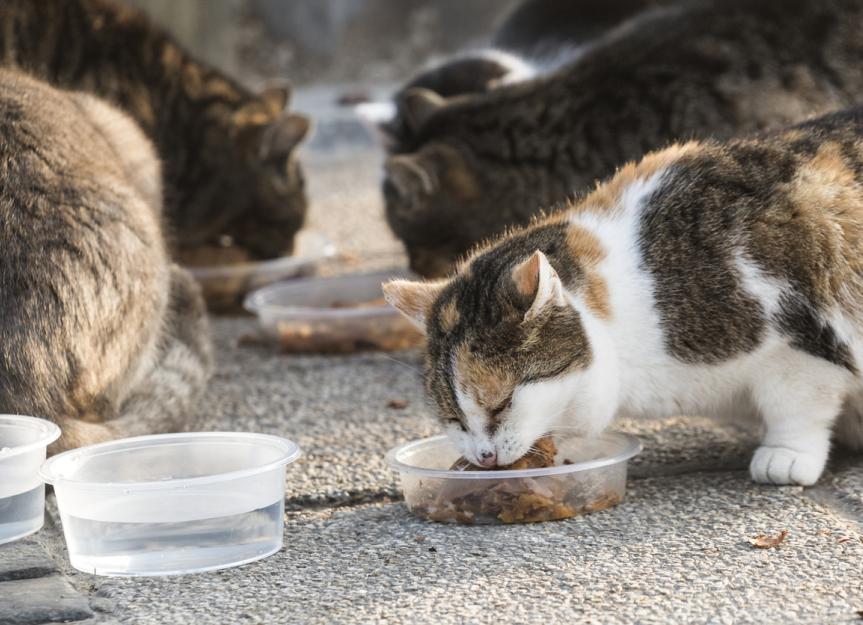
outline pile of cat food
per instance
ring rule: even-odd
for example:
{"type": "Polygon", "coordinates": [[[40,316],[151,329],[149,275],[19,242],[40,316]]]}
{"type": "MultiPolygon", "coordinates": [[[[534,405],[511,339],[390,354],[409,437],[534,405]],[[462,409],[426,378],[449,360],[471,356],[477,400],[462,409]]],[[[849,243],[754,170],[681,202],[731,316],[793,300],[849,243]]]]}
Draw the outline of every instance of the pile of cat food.
{"type": "MultiPolygon", "coordinates": [[[[600,488],[585,488],[583,481],[575,484],[564,476],[545,475],[532,477],[514,477],[498,480],[451,480],[443,482],[438,492],[428,492],[427,501],[411,506],[414,513],[436,522],[451,522],[463,524],[511,523],[529,523],[564,519],[609,508],[619,503],[622,497],[616,490],[604,491],[600,488]]],[[[462,457],[452,465],[451,470],[458,471],[515,471],[553,467],[559,454],[554,439],[549,436],[538,440],[530,452],[515,463],[490,470],[471,464],[462,457]]],[[[571,464],[569,460],[563,459],[562,464],[571,464]]]]}

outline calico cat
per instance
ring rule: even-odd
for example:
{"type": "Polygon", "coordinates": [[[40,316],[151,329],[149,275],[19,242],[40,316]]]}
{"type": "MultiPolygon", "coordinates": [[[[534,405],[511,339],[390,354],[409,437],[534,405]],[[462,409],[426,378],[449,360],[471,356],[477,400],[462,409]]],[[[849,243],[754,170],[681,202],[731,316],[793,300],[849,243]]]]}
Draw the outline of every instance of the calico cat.
{"type": "Polygon", "coordinates": [[[571,425],[596,434],[618,416],[658,416],[699,413],[761,417],[765,432],[749,468],[757,482],[814,484],[827,461],[832,429],[840,441],[861,448],[863,436],[863,109],[857,107],[778,132],[723,142],[708,141],[677,144],[627,166],[575,205],[508,234],[469,256],[451,279],[425,283],[394,281],[384,286],[387,299],[428,333],[426,387],[458,449],[469,461],[486,466],[505,465],[521,457],[540,436],[560,425],[571,425]]]}
{"type": "Polygon", "coordinates": [[[503,85],[523,81],[553,70],[576,58],[614,27],[648,8],[669,3],[670,0],[610,0],[598,3],[593,0],[526,0],[508,15],[490,40],[490,47],[459,54],[430,66],[411,79],[387,101],[360,104],[356,112],[381,140],[388,152],[395,154],[408,151],[415,139],[411,123],[404,117],[412,113],[401,101],[412,89],[423,88],[443,98],[485,92],[503,85]]]}
{"type": "Polygon", "coordinates": [[[560,204],[613,172],[616,166],[676,140],[697,137],[728,138],[742,133],[777,127],[854,104],[863,94],[863,0],[787,0],[723,0],[683,4],[646,12],[617,29],[573,63],[548,76],[493,89],[489,93],[445,99],[424,90],[411,90],[403,99],[415,139],[407,152],[387,158],[383,186],[388,223],[408,249],[412,267],[425,276],[444,275],[470,247],[514,224],[525,224],[540,210],[560,204]]]}
{"type": "Polygon", "coordinates": [[[195,60],[142,13],[111,0],[1,0],[0,5],[0,63],[19,69],[60,87],[90,92],[115,104],[132,116],[155,144],[164,165],[166,193],[165,213],[174,232],[172,242],[179,254],[188,249],[232,241],[254,258],[274,257],[292,250],[294,235],[302,226],[306,209],[303,175],[295,150],[310,128],[306,117],[285,112],[289,94],[286,89],[271,89],[256,97],[219,72],[195,60]]]}
{"type": "Polygon", "coordinates": [[[0,412],[30,414],[50,419],[60,424],[62,435],[52,452],[117,437],[175,429],[202,390],[209,375],[211,358],[205,311],[199,289],[187,273],[169,261],[162,228],[160,166],[151,145],[134,122],[118,110],[88,94],[59,91],[24,74],[0,69],[0,337],[0,412]]]}

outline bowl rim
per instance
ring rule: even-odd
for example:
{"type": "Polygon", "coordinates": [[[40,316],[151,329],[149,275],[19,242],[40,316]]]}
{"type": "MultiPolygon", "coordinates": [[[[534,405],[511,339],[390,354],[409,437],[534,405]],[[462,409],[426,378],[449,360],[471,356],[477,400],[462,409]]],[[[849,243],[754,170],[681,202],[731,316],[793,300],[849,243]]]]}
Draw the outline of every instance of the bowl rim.
{"type": "Polygon", "coordinates": [[[311,263],[319,263],[335,256],[337,252],[337,248],[334,242],[322,232],[309,231],[309,236],[313,236],[315,249],[310,253],[303,255],[291,255],[256,261],[247,261],[239,263],[219,265],[183,265],[184,269],[188,271],[193,277],[199,280],[208,280],[256,274],[263,274],[273,271],[281,271],[295,266],[301,267],[311,263]]]}
{"type": "Polygon", "coordinates": [[[0,428],[4,423],[20,425],[41,432],[42,436],[35,441],[21,445],[9,448],[4,452],[0,452],[0,460],[5,460],[44,447],[46,448],[61,436],[61,429],[54,423],[45,419],[26,415],[12,414],[0,414],[0,428]]]}
{"type": "MultiPolygon", "coordinates": [[[[446,433],[416,440],[396,446],[387,453],[386,460],[392,469],[401,473],[444,479],[478,479],[487,480],[536,477],[580,472],[600,468],[627,461],[642,451],[643,446],[640,439],[631,434],[609,431],[594,438],[618,439],[622,444],[622,449],[613,455],[588,461],[542,468],[515,470],[489,471],[463,471],[426,468],[408,464],[398,459],[399,455],[413,448],[442,441],[448,438],[446,433]]],[[[559,427],[552,430],[551,434],[562,432],[579,433],[576,428],[559,427]]]]}
{"type": "Polygon", "coordinates": [[[243,299],[243,309],[260,317],[264,311],[272,315],[283,317],[302,314],[336,318],[358,314],[362,316],[371,316],[399,314],[397,310],[388,303],[360,308],[336,308],[321,306],[283,305],[266,301],[267,297],[282,290],[300,291],[312,284],[334,284],[348,280],[367,279],[383,282],[410,276],[409,271],[403,268],[393,268],[368,272],[350,273],[334,276],[319,276],[280,281],[263,286],[248,293],[243,299]]]}
{"type": "Polygon", "coordinates": [[[46,483],[61,487],[67,485],[88,489],[112,491],[117,489],[129,492],[160,490],[169,490],[195,485],[201,485],[237,479],[267,472],[295,461],[301,456],[302,452],[298,444],[281,436],[260,433],[215,431],[217,432],[188,432],[148,435],[114,440],[70,450],[47,459],[41,466],[39,472],[40,476],[46,483]],[[100,455],[104,453],[121,453],[138,447],[163,446],[174,446],[187,444],[187,439],[227,439],[235,442],[254,440],[283,449],[283,456],[273,461],[258,466],[192,477],[164,480],[133,482],[119,482],[84,480],[61,476],[56,471],[56,465],[63,462],[73,462],[76,455],[100,455]]]}

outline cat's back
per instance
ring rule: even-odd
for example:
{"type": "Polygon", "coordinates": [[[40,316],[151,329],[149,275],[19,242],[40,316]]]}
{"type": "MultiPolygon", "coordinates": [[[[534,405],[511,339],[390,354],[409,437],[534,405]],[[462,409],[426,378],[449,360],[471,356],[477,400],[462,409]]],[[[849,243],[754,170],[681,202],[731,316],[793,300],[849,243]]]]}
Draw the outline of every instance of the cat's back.
{"type": "Polygon", "coordinates": [[[151,145],[136,124],[123,113],[91,95],[59,90],[41,81],[14,70],[0,69],[0,177],[7,210],[9,197],[35,194],[68,205],[72,193],[81,196],[79,204],[85,206],[89,200],[110,200],[111,194],[139,193],[154,213],[158,215],[161,190],[158,161],[151,145]],[[31,185],[15,184],[21,180],[29,180],[31,185]]]}

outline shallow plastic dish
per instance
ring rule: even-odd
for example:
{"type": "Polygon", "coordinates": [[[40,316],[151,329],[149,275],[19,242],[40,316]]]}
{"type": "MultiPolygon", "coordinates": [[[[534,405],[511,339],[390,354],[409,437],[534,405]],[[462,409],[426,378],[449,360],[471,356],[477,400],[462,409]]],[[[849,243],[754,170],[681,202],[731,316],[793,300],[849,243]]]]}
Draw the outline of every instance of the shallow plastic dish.
{"type": "Polygon", "coordinates": [[[76,569],[98,575],[138,576],[180,574],[227,568],[261,559],[278,551],[282,547],[285,467],[300,456],[299,446],[284,438],[262,434],[217,432],[153,435],[120,440],[77,449],[52,457],[42,467],[41,476],[54,487],[71,563],[76,569]]]}
{"type": "Polygon", "coordinates": [[[636,437],[619,433],[607,433],[589,440],[571,430],[562,429],[551,433],[559,451],[555,458],[555,466],[536,469],[489,471],[467,471],[449,470],[460,456],[446,436],[442,435],[407,443],[391,450],[387,457],[388,464],[399,474],[407,506],[413,514],[432,521],[472,524],[524,523],[562,519],[612,507],[623,499],[626,487],[627,460],[641,451],[641,443],[636,437]]]}
{"type": "Polygon", "coordinates": [[[336,249],[333,243],[323,235],[317,232],[301,231],[296,238],[295,255],[264,261],[201,267],[191,266],[186,268],[200,284],[209,309],[213,311],[228,311],[241,309],[243,297],[251,291],[271,283],[310,274],[320,264],[336,254],[336,249]]]}
{"type": "Polygon", "coordinates": [[[54,423],[33,417],[14,415],[0,415],[0,544],[12,541],[38,531],[44,523],[44,484],[39,474],[39,469],[46,457],[47,446],[59,438],[61,431],[54,423]]]}
{"type": "Polygon", "coordinates": [[[383,300],[382,283],[392,278],[405,276],[404,269],[380,272],[301,280],[272,285],[251,293],[246,299],[245,308],[257,315],[265,336],[279,345],[282,350],[297,353],[342,353],[372,350],[390,351],[418,346],[424,344],[424,337],[409,321],[383,300]]]}

